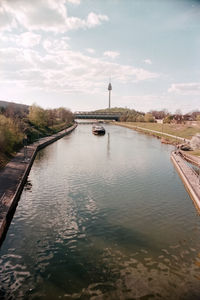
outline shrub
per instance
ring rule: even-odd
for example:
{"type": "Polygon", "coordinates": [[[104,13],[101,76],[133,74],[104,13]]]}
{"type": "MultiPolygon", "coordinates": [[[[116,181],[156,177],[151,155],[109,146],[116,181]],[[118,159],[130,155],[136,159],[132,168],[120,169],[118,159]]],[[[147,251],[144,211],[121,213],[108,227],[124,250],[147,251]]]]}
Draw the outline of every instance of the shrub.
{"type": "Polygon", "coordinates": [[[190,142],[191,147],[195,150],[200,149],[200,133],[198,133],[194,136],[193,136],[190,142]]]}
{"type": "Polygon", "coordinates": [[[23,134],[21,133],[17,124],[15,124],[14,120],[11,119],[4,116],[5,115],[0,115],[0,148],[1,152],[10,153],[11,153],[17,150],[17,149],[22,143],[23,138],[23,134]]]}

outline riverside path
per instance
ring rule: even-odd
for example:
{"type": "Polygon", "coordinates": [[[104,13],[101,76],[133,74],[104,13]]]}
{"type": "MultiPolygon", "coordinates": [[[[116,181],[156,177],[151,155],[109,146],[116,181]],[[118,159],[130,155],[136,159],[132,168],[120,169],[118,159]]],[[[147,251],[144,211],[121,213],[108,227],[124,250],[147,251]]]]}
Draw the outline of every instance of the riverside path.
{"type": "Polygon", "coordinates": [[[173,161],[175,168],[176,166],[177,171],[185,186],[196,207],[199,214],[200,214],[200,178],[196,172],[186,163],[183,154],[182,156],[182,151],[173,151],[171,155],[172,163],[173,161]]]}
{"type": "Polygon", "coordinates": [[[179,140],[189,143],[191,141],[188,139],[182,138],[182,137],[169,134],[164,132],[153,130],[138,126],[134,125],[129,126],[131,125],[129,125],[117,123],[114,123],[120,126],[126,127],[132,129],[137,129],[135,130],[139,129],[145,131],[159,134],[164,136],[168,136],[173,138],[179,140]]]}

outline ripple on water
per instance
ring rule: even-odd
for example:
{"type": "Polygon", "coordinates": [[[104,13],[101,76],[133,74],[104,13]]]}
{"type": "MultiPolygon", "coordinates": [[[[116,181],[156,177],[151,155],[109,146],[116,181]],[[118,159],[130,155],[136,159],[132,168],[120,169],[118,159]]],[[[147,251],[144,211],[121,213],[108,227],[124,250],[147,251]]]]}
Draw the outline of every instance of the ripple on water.
{"type": "Polygon", "coordinates": [[[115,281],[107,282],[105,284],[100,282],[91,284],[78,293],[64,295],[69,298],[76,299],[83,297],[91,297],[91,299],[122,299],[136,299],[134,298],[140,299],[144,297],[148,299],[192,299],[199,299],[200,293],[200,286],[199,282],[200,278],[196,276],[197,270],[200,276],[200,270],[193,264],[185,263],[180,252],[178,255],[182,262],[181,269],[176,258],[174,261],[174,254],[170,250],[162,249],[165,254],[158,257],[150,257],[148,251],[141,250],[141,252],[147,255],[149,257],[141,257],[140,253],[136,253],[128,258],[119,251],[115,251],[107,248],[102,257],[102,265],[105,265],[109,269],[111,274],[116,274],[115,281]]]}
{"type": "Polygon", "coordinates": [[[55,299],[59,298],[72,299],[174,299],[197,300],[200,294],[200,258],[198,254],[200,248],[199,237],[199,219],[195,214],[194,208],[169,160],[170,148],[161,146],[159,141],[136,133],[130,130],[106,125],[106,131],[110,133],[109,140],[106,134],[103,138],[94,137],[91,133],[91,128],[86,125],[78,128],[76,132],[41,151],[38,155],[29,176],[29,181],[23,193],[1,251],[0,266],[0,299],[55,299]]]}

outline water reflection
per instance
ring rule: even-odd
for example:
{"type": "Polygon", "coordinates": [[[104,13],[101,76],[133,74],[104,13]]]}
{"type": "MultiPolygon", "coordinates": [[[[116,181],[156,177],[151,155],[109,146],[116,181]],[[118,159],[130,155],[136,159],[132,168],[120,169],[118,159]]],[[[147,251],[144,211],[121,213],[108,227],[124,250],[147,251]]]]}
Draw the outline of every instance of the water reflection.
{"type": "Polygon", "coordinates": [[[24,187],[24,190],[31,190],[32,186],[32,184],[30,180],[27,180],[27,181],[24,187]]]}
{"type": "Polygon", "coordinates": [[[114,251],[111,249],[106,249],[102,258],[102,265],[105,265],[112,275],[117,274],[115,284],[112,280],[105,283],[99,282],[100,283],[90,284],[86,289],[84,288],[80,293],[64,295],[69,298],[76,299],[84,296],[93,299],[152,299],[198,299],[199,295],[199,278],[195,278],[197,269],[194,265],[192,268],[188,264],[184,262],[184,257],[176,251],[177,256],[173,255],[173,252],[169,250],[163,249],[164,254],[156,258],[149,255],[148,251],[141,250],[140,252],[133,253],[128,259],[119,251],[114,251]],[[183,285],[183,278],[187,277],[187,283],[183,285]],[[183,264],[180,271],[179,263],[183,264]]]}
{"type": "Polygon", "coordinates": [[[0,268],[0,299],[55,299],[59,298],[70,299],[199,299],[200,291],[200,227],[199,219],[195,209],[169,159],[170,146],[163,147],[157,140],[120,127],[105,125],[107,134],[99,139],[91,133],[91,125],[80,125],[72,134],[41,151],[34,164],[5,241],[1,249],[0,268]]]}
{"type": "Polygon", "coordinates": [[[110,156],[110,132],[108,132],[107,135],[107,155],[109,159],[110,156]]]}

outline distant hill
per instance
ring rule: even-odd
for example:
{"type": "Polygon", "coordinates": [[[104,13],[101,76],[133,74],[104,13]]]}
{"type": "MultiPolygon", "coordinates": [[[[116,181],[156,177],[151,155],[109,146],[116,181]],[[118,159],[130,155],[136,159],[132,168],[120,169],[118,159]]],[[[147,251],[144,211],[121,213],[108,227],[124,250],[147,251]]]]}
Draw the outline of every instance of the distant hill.
{"type": "MultiPolygon", "coordinates": [[[[104,112],[120,113],[125,113],[132,110],[129,110],[131,109],[119,107],[115,107],[113,108],[100,109],[93,111],[96,112],[101,112],[99,113],[104,112]]],[[[134,110],[133,110],[131,111],[136,111],[134,110]]]]}
{"type": "Polygon", "coordinates": [[[134,109],[127,108],[121,107],[112,107],[114,108],[99,109],[91,112],[109,112],[116,113],[114,112],[119,113],[135,113],[144,115],[144,113],[142,112],[137,111],[134,109]]]}
{"type": "Polygon", "coordinates": [[[100,113],[104,112],[119,113],[121,114],[120,121],[126,122],[127,121],[132,122],[136,122],[136,121],[140,122],[144,121],[144,115],[146,115],[142,112],[139,112],[133,109],[131,109],[120,107],[116,107],[112,108],[100,109],[93,112],[100,112],[100,113]]]}
{"type": "Polygon", "coordinates": [[[11,102],[0,100],[0,107],[2,107],[6,109],[8,107],[14,107],[12,108],[16,111],[23,110],[27,112],[28,112],[29,108],[29,106],[24,104],[14,103],[16,102],[11,102]]]}

